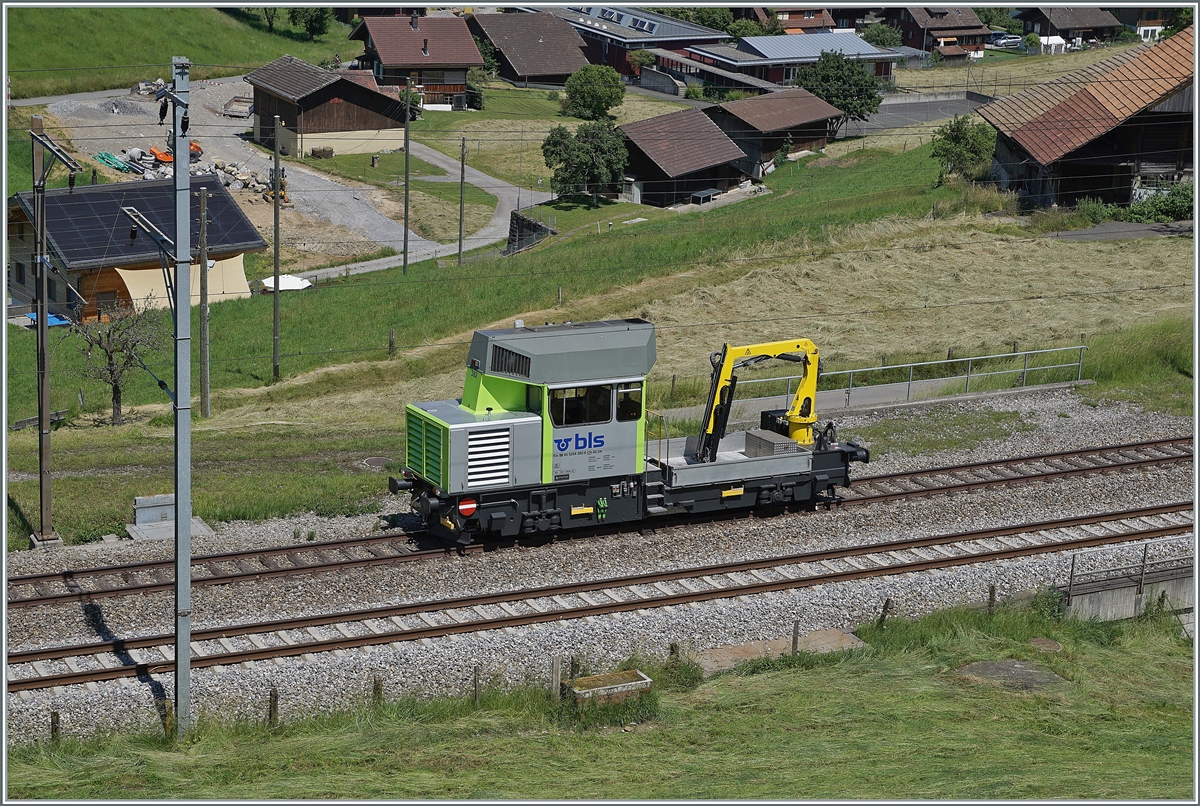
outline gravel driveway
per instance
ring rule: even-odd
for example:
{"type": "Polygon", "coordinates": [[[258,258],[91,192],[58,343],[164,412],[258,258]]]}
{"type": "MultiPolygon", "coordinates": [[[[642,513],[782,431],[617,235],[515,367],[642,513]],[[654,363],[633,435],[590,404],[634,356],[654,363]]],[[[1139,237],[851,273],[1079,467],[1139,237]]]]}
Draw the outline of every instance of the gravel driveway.
{"type": "MultiPolygon", "coordinates": [[[[116,91],[26,100],[22,104],[41,102],[66,126],[75,145],[90,156],[104,150],[117,155],[130,147],[164,146],[168,129],[158,126],[158,104],[153,98],[116,91]]],[[[298,212],[335,225],[341,225],[379,244],[402,250],[404,241],[404,226],[380,212],[372,202],[368,189],[351,187],[294,164],[287,166],[288,191],[298,212]]],[[[251,122],[224,117],[220,111],[230,98],[253,92],[240,76],[191,83],[189,136],[204,145],[204,161],[236,162],[248,172],[266,172],[273,163],[272,156],[248,144],[243,137],[251,122]]],[[[488,225],[468,237],[476,246],[507,238],[511,211],[517,208],[518,189],[468,166],[465,180],[497,196],[498,204],[488,225]]],[[[409,262],[457,254],[457,244],[440,245],[409,230],[409,262]]],[[[442,181],[457,181],[459,162],[425,145],[413,142],[413,155],[445,169],[449,175],[442,181]]],[[[330,274],[361,273],[400,265],[404,258],[397,256],[326,271],[330,274]]],[[[538,203],[549,200],[553,194],[538,192],[531,198],[538,203]]],[[[530,204],[530,190],[525,190],[521,198],[524,207],[530,204]]],[[[304,275],[316,280],[323,272],[311,272],[304,275]]]]}

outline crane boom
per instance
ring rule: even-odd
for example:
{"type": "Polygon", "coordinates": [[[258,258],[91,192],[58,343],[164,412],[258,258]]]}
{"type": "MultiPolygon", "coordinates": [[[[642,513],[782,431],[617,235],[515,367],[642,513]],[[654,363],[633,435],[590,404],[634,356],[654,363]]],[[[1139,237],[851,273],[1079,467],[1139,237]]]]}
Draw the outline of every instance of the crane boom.
{"type": "Polygon", "coordinates": [[[818,347],[808,339],[792,340],[742,346],[724,345],[721,351],[712,354],[709,359],[713,366],[709,396],[702,417],[702,428],[696,448],[696,458],[703,462],[715,462],[720,440],[724,437],[737,383],[736,370],[768,360],[777,359],[798,362],[805,366],[803,375],[784,418],[787,422],[788,436],[799,444],[807,446],[814,443],[813,425],[816,421],[815,399],[819,362],[818,347]]]}

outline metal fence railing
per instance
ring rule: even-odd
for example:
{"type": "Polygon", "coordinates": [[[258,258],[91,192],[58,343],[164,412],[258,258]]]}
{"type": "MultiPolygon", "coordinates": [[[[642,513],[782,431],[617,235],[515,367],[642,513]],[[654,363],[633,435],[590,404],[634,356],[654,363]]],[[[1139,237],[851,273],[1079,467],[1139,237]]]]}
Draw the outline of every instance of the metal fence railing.
{"type": "Polygon", "coordinates": [[[1147,575],[1172,568],[1189,568],[1194,561],[1190,534],[1153,539],[1142,543],[1140,560],[1120,565],[1083,569],[1079,559],[1092,555],[1113,551],[1115,547],[1107,546],[1078,551],[1071,554],[1071,566],[1063,604],[1068,606],[1077,586],[1117,579],[1127,580],[1132,584],[1136,580],[1137,594],[1143,593],[1147,575]],[[1186,552],[1168,552],[1163,556],[1151,556],[1159,553],[1157,549],[1169,543],[1183,541],[1186,552]]]}
{"type": "MultiPolygon", "coordinates": [[[[847,380],[845,388],[846,406],[850,406],[854,389],[878,388],[888,386],[906,386],[905,401],[912,401],[914,387],[919,391],[933,386],[940,387],[959,381],[965,381],[965,392],[970,392],[972,380],[1005,375],[1018,375],[1020,388],[1027,385],[1031,374],[1052,370],[1075,369],[1075,380],[1082,380],[1082,361],[1085,344],[1068,347],[1028,351],[882,366],[822,373],[822,379],[844,376],[847,380]],[[869,373],[904,374],[907,369],[907,380],[860,384],[855,388],[855,375],[861,378],[869,373]],[[965,372],[931,377],[917,377],[918,369],[965,364],[965,372]],[[1036,364],[1031,366],[1030,357],[1071,352],[1077,353],[1076,360],[1064,363],[1036,364]],[[1020,368],[986,369],[980,371],[979,367],[987,362],[994,366],[1002,362],[1009,363],[1020,360],[1020,368]]],[[[792,384],[804,376],[794,375],[777,377],[739,380],[738,389],[754,384],[776,383],[786,381],[786,397],[793,395],[792,384]]]]}

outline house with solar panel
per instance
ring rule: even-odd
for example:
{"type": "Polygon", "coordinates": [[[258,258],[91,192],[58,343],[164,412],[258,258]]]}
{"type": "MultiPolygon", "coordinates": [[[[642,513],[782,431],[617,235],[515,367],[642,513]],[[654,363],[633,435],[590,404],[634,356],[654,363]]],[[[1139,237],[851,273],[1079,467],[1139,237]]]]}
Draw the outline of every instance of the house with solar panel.
{"type": "MultiPolygon", "coordinates": [[[[169,238],[174,231],[174,184],[172,178],[46,190],[45,196],[46,224],[46,250],[53,269],[49,279],[48,302],[50,314],[73,320],[91,320],[103,315],[105,310],[123,304],[148,304],[156,309],[169,306],[167,279],[174,273],[149,235],[133,228],[130,219],[121,213],[121,207],[134,207],[169,238]]],[[[266,242],[215,175],[191,176],[191,242],[193,262],[199,260],[199,191],[207,189],[208,289],[210,303],[251,296],[243,267],[243,254],[267,249],[266,242]]],[[[8,287],[14,306],[33,305],[37,275],[33,267],[33,191],[24,191],[8,199],[8,287]]],[[[198,305],[200,273],[193,264],[191,298],[198,305]]]]}
{"type": "Polygon", "coordinates": [[[1030,89],[990,102],[975,111],[998,131],[992,169],[1000,188],[1016,190],[1033,205],[1070,204],[1085,196],[1125,205],[1180,181],[1193,181],[1194,31],[1193,26],[1157,44],[1144,44],[1030,89]]]}
{"type": "Polygon", "coordinates": [[[711,119],[698,109],[689,109],[625,124],[618,128],[625,134],[628,159],[622,197],[633,202],[663,207],[691,203],[703,204],[737,185],[747,177],[735,164],[747,156],[711,119]]]}
{"type": "Polygon", "coordinates": [[[403,146],[404,108],[398,89],[393,87],[388,92],[380,88],[372,74],[366,71],[330,71],[286,54],[248,74],[242,79],[253,87],[253,139],[269,148],[274,148],[275,116],[280,117],[280,149],[284,155],[303,155],[319,148],[332,148],[336,154],[371,153],[386,149],[400,150],[403,146]]]}
{"type": "Polygon", "coordinates": [[[776,84],[788,84],[794,81],[799,70],[818,61],[822,52],[838,52],[850,60],[863,62],[878,79],[891,80],[894,64],[904,58],[893,51],[869,44],[855,34],[847,33],[817,33],[791,36],[764,36],[744,37],[736,44],[709,44],[692,46],[687,49],[689,58],[694,61],[776,84]]]}
{"type": "Polygon", "coordinates": [[[590,63],[611,66],[621,75],[632,76],[638,72],[628,58],[630,53],[639,50],[674,52],[681,55],[692,45],[720,42],[729,38],[728,33],[650,11],[644,8],[575,5],[564,7],[518,7],[519,11],[555,15],[569,24],[585,40],[584,54],[590,63]]]}

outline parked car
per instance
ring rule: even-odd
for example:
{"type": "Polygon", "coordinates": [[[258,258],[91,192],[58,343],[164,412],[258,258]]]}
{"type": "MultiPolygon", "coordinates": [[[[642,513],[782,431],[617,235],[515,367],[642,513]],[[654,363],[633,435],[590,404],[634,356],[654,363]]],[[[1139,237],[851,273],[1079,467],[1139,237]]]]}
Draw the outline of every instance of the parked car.
{"type": "Polygon", "coordinates": [[[997,41],[1011,35],[1006,31],[993,31],[985,37],[985,43],[995,45],[997,41]]]}
{"type": "Polygon", "coordinates": [[[1000,38],[994,43],[997,47],[1006,48],[1012,48],[1019,47],[1022,41],[1022,37],[1013,34],[1009,34],[1000,38]]]}

